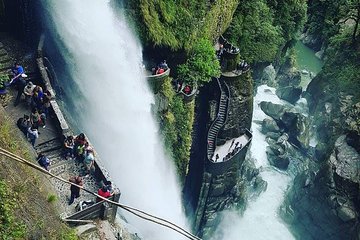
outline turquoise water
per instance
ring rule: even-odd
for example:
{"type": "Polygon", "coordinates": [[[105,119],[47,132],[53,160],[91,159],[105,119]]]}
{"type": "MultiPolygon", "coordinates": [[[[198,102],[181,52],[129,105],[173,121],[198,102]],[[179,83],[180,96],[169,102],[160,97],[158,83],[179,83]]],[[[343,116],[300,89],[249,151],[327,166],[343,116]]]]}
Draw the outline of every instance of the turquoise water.
{"type": "Polygon", "coordinates": [[[300,41],[297,41],[297,42],[294,49],[295,49],[297,62],[298,68],[300,70],[306,70],[315,74],[315,75],[319,73],[321,70],[323,65],[323,61],[316,57],[314,51],[306,46],[300,41]]]}

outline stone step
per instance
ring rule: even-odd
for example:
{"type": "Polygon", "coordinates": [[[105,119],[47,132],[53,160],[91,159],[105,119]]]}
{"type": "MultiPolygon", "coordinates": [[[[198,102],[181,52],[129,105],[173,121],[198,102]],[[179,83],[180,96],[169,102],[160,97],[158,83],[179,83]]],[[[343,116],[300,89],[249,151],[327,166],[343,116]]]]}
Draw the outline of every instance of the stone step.
{"type": "Polygon", "coordinates": [[[55,175],[59,175],[65,172],[66,170],[67,172],[67,165],[68,164],[64,163],[56,166],[50,166],[49,169],[50,173],[54,174],[55,175]]]}

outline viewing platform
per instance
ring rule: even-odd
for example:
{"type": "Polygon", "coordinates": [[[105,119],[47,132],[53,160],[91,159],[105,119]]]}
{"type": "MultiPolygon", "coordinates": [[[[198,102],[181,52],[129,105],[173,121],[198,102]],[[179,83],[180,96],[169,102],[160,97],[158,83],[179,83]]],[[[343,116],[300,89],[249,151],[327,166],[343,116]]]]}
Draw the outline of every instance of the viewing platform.
{"type": "MultiPolygon", "coordinates": [[[[182,84],[180,90],[177,91],[177,94],[181,95],[185,102],[191,102],[195,97],[198,91],[198,89],[197,85],[191,86],[186,84],[182,84]],[[188,92],[186,91],[186,87],[189,87],[190,91],[188,92]]],[[[177,90],[176,88],[175,90],[177,90]]]]}
{"type": "Polygon", "coordinates": [[[148,70],[145,70],[145,73],[147,81],[151,89],[154,93],[158,93],[159,89],[160,90],[163,83],[166,78],[169,77],[170,73],[170,68],[167,69],[167,70],[162,73],[158,74],[152,74],[152,72],[148,70]]]}
{"type": "Polygon", "coordinates": [[[223,145],[215,147],[214,155],[209,159],[211,162],[218,163],[225,162],[229,160],[234,156],[239,153],[242,149],[248,145],[252,139],[252,135],[250,131],[246,129],[246,133],[237,138],[234,138],[227,141],[223,145]]]}
{"type": "MultiPolygon", "coordinates": [[[[100,187],[112,180],[104,167],[89,140],[87,139],[89,145],[94,151],[95,158],[93,171],[89,174],[82,162],[74,158],[65,159],[64,154],[64,138],[73,134],[63,115],[57,102],[56,96],[51,84],[54,80],[53,69],[50,69],[49,61],[45,67],[42,49],[44,40],[43,36],[39,42],[38,54],[38,58],[36,59],[37,69],[32,72],[25,72],[28,76],[25,80],[41,87],[44,91],[48,91],[51,95],[49,111],[46,121],[46,127],[39,127],[39,136],[36,140],[34,150],[37,155],[42,154],[49,158],[50,162],[49,168],[49,172],[66,180],[75,176],[82,176],[84,185],[84,188],[96,193],[100,187]]],[[[54,178],[48,178],[57,192],[57,200],[61,219],[70,224],[76,224],[76,220],[89,220],[100,219],[114,221],[117,213],[117,206],[111,205],[103,201],[96,202],[96,197],[90,193],[80,190],[80,197],[74,200],[76,201],[69,206],[70,190],[70,185],[54,178]],[[84,202],[92,203],[85,207],[84,202]]],[[[24,100],[24,96],[22,96],[19,104],[14,107],[14,97],[18,92],[12,88],[8,88],[8,95],[10,100],[5,107],[6,111],[15,123],[26,114],[29,115],[31,110],[24,100]]],[[[109,199],[118,202],[121,194],[119,189],[112,183],[112,188],[115,194],[109,199]]],[[[2,77],[6,76],[10,81],[10,76],[2,75],[2,77]]]]}

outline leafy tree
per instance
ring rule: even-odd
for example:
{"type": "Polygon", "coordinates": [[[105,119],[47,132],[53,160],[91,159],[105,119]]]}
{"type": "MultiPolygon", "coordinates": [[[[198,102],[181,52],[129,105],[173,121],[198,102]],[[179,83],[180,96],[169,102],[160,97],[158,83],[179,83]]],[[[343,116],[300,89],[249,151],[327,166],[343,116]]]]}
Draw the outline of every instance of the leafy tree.
{"type": "Polygon", "coordinates": [[[282,28],[282,35],[287,42],[291,41],[296,38],[296,35],[301,31],[306,20],[307,0],[267,0],[268,6],[274,10],[274,24],[282,28]]]}
{"type": "Polygon", "coordinates": [[[284,43],[284,39],[281,35],[281,28],[277,26],[274,26],[274,22],[273,11],[269,8],[264,0],[247,0],[241,2],[236,11],[232,22],[226,34],[227,38],[234,43],[240,48],[240,52],[243,58],[244,58],[249,62],[269,62],[274,60],[280,45],[284,43]]]}
{"type": "Polygon", "coordinates": [[[211,77],[218,76],[220,75],[220,67],[218,59],[216,57],[215,50],[210,41],[204,39],[200,39],[193,47],[190,52],[190,56],[185,64],[179,65],[178,70],[178,77],[184,81],[191,84],[196,84],[200,85],[203,83],[210,81],[211,77]]]}
{"type": "Polygon", "coordinates": [[[352,40],[353,43],[356,43],[356,39],[358,35],[359,24],[360,20],[360,0],[348,0],[344,2],[344,3],[340,8],[340,15],[342,15],[345,17],[339,22],[342,23],[346,23],[350,20],[354,21],[353,22],[352,24],[351,22],[348,24],[353,25],[352,40]]]}

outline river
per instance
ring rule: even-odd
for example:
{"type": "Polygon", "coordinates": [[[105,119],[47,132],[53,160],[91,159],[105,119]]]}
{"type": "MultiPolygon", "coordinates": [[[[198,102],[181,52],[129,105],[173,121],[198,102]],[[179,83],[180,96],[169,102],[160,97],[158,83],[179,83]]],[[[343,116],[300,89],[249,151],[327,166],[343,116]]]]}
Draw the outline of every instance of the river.
{"type": "MultiPolygon", "coordinates": [[[[101,0],[60,0],[49,0],[43,2],[45,15],[48,21],[49,31],[54,40],[63,60],[63,69],[67,73],[60,77],[63,90],[64,110],[71,120],[73,129],[80,129],[85,132],[95,148],[98,154],[116,185],[121,191],[121,202],[167,219],[185,227],[187,222],[182,209],[181,192],[172,162],[165,154],[158,133],[158,127],[151,114],[151,105],[154,101],[153,96],[147,85],[142,68],[142,49],[136,37],[126,23],[123,13],[114,10],[107,1],[101,0]]],[[[152,240],[168,240],[185,239],[177,233],[130,215],[125,215],[128,221],[141,238],[152,240]]]]}
{"type": "MultiPolygon", "coordinates": [[[[259,107],[260,101],[269,101],[277,104],[288,105],[290,104],[279,99],[275,93],[276,89],[261,84],[257,89],[254,99],[254,107],[252,127],[253,135],[252,145],[248,152],[255,161],[256,168],[260,168],[260,175],[268,184],[267,190],[257,198],[253,199],[249,199],[249,204],[242,217],[234,211],[227,211],[223,213],[223,220],[216,233],[213,239],[230,240],[288,240],[295,239],[289,228],[279,216],[279,208],[283,201],[285,193],[288,187],[292,182],[292,178],[288,172],[279,170],[271,166],[267,159],[266,152],[266,146],[268,145],[265,140],[265,136],[260,132],[261,126],[258,122],[263,120],[266,116],[259,107]]],[[[295,49],[297,63],[297,67],[302,73],[302,80],[301,85],[304,91],[311,78],[311,74],[314,76],[321,71],[323,65],[322,61],[318,59],[313,51],[300,42],[297,42],[295,49]]],[[[301,98],[294,108],[301,111],[306,115],[307,111],[306,99],[301,98]]],[[[316,140],[311,139],[311,144],[315,144],[316,140]]]]}

